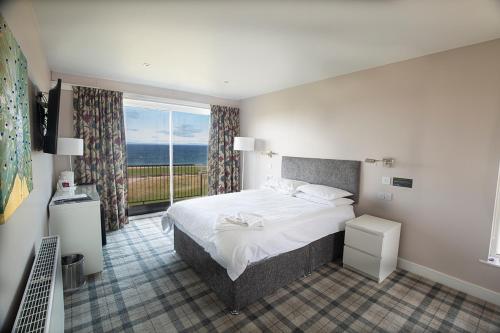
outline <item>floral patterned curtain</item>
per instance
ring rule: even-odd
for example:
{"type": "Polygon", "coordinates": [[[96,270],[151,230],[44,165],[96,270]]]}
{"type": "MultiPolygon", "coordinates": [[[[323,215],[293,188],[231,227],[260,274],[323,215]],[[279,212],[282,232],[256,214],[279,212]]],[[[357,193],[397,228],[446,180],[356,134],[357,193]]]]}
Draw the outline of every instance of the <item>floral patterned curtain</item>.
{"type": "Polygon", "coordinates": [[[104,209],[104,218],[107,231],[117,230],[128,223],[127,210],[127,183],[125,134],[123,108],[123,94],[119,92],[83,87],[73,87],[74,123],[75,136],[84,140],[84,154],[76,158],[75,179],[80,183],[95,183],[104,209]]]}
{"type": "Polygon", "coordinates": [[[239,135],[240,130],[239,115],[239,109],[234,107],[211,105],[211,120],[209,137],[208,158],[208,194],[213,195],[240,191],[240,157],[239,152],[233,150],[234,137],[239,135]]]}

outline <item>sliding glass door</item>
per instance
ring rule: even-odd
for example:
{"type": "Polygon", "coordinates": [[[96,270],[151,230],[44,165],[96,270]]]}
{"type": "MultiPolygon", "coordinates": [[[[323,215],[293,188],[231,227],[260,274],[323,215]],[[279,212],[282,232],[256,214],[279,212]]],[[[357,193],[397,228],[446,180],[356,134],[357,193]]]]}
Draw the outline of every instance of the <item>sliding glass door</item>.
{"type": "Polygon", "coordinates": [[[207,195],[208,190],[207,183],[208,132],[209,126],[209,116],[205,113],[195,113],[196,110],[190,109],[183,112],[177,111],[172,111],[173,137],[172,135],[173,169],[174,178],[173,187],[173,196],[174,200],[207,195]]]}
{"type": "Polygon", "coordinates": [[[129,215],[135,215],[164,210],[175,200],[180,200],[207,195],[207,179],[206,175],[208,143],[209,113],[208,108],[204,108],[146,101],[125,99],[124,104],[124,110],[126,125],[129,215]]]}

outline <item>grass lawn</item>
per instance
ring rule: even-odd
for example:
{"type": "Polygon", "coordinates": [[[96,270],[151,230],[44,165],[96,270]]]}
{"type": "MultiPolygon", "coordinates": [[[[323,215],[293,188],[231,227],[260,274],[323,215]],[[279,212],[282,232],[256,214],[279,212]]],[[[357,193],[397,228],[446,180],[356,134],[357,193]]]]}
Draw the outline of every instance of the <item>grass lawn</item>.
{"type": "MultiPolygon", "coordinates": [[[[163,165],[159,166],[127,166],[128,178],[139,177],[158,176],[165,175],[169,175],[169,166],[163,165]]],[[[206,173],[207,169],[207,165],[177,165],[173,167],[174,175],[193,174],[197,174],[201,172],[206,173]]]]}
{"type": "MultiPolygon", "coordinates": [[[[168,166],[146,166],[144,167],[128,167],[128,196],[129,206],[140,205],[148,203],[162,202],[170,200],[169,195],[170,179],[168,166]]],[[[174,199],[186,198],[207,195],[208,187],[207,183],[206,166],[174,166],[174,199]]]]}

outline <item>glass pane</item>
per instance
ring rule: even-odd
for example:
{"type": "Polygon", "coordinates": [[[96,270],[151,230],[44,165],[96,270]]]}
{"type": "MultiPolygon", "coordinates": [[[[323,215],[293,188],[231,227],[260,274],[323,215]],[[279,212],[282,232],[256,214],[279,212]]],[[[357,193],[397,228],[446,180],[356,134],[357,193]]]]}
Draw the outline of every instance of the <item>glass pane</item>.
{"type": "MultiPolygon", "coordinates": [[[[496,239],[497,243],[496,250],[496,255],[500,257],[500,220],[497,220],[496,223],[496,233],[497,231],[496,239]]],[[[499,194],[496,195],[500,195],[500,192],[499,194]]]]}
{"type": "Polygon", "coordinates": [[[168,205],[170,199],[169,182],[169,112],[160,105],[156,108],[154,104],[148,103],[141,105],[141,101],[125,101],[124,110],[126,126],[127,157],[128,171],[128,195],[129,211],[135,211],[143,213],[164,208],[168,205]]]}
{"type": "Polygon", "coordinates": [[[181,107],[182,111],[175,111],[181,108],[174,106],[172,116],[173,139],[174,183],[174,200],[178,200],[207,195],[208,190],[207,183],[207,159],[208,155],[209,111],[204,109],[181,107]]]}

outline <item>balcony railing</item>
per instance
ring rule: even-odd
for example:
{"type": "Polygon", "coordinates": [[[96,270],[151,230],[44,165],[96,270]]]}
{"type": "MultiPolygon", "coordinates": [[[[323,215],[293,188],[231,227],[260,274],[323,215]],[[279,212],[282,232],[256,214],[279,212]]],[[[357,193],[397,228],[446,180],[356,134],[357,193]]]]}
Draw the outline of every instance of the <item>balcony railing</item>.
{"type": "MultiPolygon", "coordinates": [[[[169,165],[136,165],[127,167],[128,173],[128,195],[129,215],[141,214],[163,210],[168,207],[170,200],[170,174],[169,165]]],[[[179,200],[207,195],[208,190],[206,165],[182,164],[173,165],[173,189],[174,201],[179,200]]]]}

